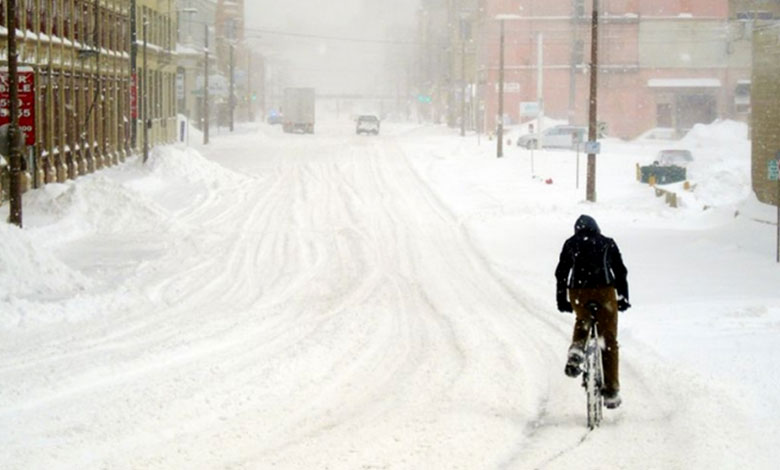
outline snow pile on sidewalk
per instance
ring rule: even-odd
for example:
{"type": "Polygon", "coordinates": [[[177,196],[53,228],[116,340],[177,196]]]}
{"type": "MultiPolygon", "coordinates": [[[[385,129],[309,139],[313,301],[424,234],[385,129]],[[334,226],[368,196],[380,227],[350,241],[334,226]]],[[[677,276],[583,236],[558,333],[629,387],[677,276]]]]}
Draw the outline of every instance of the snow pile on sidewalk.
{"type": "MultiPolygon", "coordinates": [[[[90,292],[111,290],[112,286],[102,285],[89,277],[89,269],[117,269],[118,275],[128,266],[114,266],[120,256],[111,244],[111,238],[117,234],[135,238],[137,246],[124,247],[134,253],[135,260],[121,259],[122,263],[141,263],[144,256],[164,248],[157,246],[160,232],[185,229],[172,224],[172,213],[194,206],[215,192],[231,189],[244,182],[246,178],[204,158],[194,150],[163,147],[152,152],[147,163],[143,164],[140,157],[135,157],[121,165],[61,183],[52,183],[23,195],[23,230],[7,224],[0,224],[0,301],[3,324],[14,325],[35,311],[51,320],[68,309],[53,305],[60,298],[77,297],[90,292]],[[61,252],[90,253],[87,257],[74,254],[63,257],[61,252]]],[[[98,301],[92,307],[86,305],[82,308],[96,313],[98,301]]]]}
{"type": "Polygon", "coordinates": [[[747,138],[748,128],[746,124],[733,121],[718,121],[710,125],[697,124],[681,141],[682,146],[691,150],[694,160],[689,168],[688,177],[695,185],[694,193],[700,207],[720,207],[734,205],[747,200],[751,197],[751,146],[747,138]]]}
{"type": "Polygon", "coordinates": [[[48,250],[40,246],[36,237],[32,237],[24,231],[12,225],[3,223],[0,227],[0,261],[0,305],[10,301],[11,297],[26,298],[39,297],[48,298],[73,294],[90,286],[90,280],[78,272],[68,267],[48,250]]]}

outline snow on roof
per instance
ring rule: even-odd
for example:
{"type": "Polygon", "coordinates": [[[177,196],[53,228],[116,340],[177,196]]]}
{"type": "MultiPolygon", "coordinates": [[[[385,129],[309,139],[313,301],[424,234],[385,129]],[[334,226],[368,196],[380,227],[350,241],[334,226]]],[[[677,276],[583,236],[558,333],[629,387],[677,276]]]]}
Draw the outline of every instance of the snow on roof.
{"type": "Polygon", "coordinates": [[[679,79],[649,79],[647,86],[651,88],[714,88],[721,87],[721,83],[720,80],[712,78],[683,78],[679,79]]]}

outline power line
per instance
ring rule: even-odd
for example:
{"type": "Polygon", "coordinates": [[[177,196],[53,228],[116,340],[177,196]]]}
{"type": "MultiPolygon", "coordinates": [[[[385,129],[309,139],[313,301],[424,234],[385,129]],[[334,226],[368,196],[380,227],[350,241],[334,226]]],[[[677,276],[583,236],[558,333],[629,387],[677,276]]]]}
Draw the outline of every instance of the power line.
{"type": "MultiPolygon", "coordinates": [[[[249,39],[259,39],[263,37],[262,35],[268,35],[290,37],[305,39],[325,40],[347,42],[370,44],[410,46],[420,46],[427,43],[417,41],[399,40],[375,38],[366,38],[342,36],[325,35],[286,31],[258,28],[244,27],[245,33],[251,33],[244,35],[249,39]]],[[[193,23],[198,23],[205,24],[205,22],[193,21],[193,23]]]]}

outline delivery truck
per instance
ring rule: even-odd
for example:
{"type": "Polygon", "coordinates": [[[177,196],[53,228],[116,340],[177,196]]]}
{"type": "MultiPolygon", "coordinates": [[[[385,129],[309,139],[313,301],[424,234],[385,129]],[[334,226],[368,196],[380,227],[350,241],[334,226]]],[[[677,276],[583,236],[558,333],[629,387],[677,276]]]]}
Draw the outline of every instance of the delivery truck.
{"type": "Polygon", "coordinates": [[[284,92],[282,112],[283,120],[283,128],[284,132],[289,133],[297,132],[310,134],[314,134],[315,114],[315,90],[312,88],[286,88],[284,92]]]}

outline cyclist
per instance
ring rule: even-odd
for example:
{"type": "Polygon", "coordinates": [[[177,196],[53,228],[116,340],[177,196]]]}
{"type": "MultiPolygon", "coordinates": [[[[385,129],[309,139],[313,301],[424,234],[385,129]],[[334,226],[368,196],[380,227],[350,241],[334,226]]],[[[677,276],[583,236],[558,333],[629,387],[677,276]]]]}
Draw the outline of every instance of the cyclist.
{"type": "Polygon", "coordinates": [[[586,307],[591,301],[597,305],[596,318],[604,343],[603,361],[605,377],[605,386],[603,391],[604,405],[611,410],[621,405],[618,365],[619,359],[617,337],[617,312],[629,309],[627,271],[617,245],[613,239],[603,236],[595,220],[587,215],[581,215],[575,223],[574,234],[564,244],[555,273],[557,284],[556,298],[558,310],[562,312],[575,312],[576,318],[565,373],[571,377],[577,377],[581,371],[580,365],[584,359],[584,344],[588,335],[591,312],[586,307]]]}

